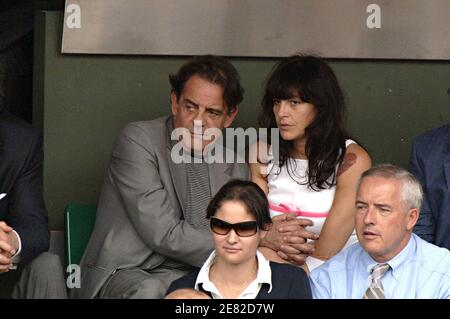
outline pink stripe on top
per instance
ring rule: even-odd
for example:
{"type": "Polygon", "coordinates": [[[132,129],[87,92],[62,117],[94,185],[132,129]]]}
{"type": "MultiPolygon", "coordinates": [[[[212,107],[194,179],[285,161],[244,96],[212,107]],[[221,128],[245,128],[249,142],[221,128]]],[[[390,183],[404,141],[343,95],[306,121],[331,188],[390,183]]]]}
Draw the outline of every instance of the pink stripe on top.
{"type": "Polygon", "coordinates": [[[274,205],[276,204],[269,203],[269,208],[272,210],[282,213],[292,213],[298,216],[305,217],[314,217],[318,218],[323,217],[327,217],[328,213],[328,212],[319,213],[311,212],[307,212],[297,209],[290,208],[290,207],[284,204],[274,205]]]}

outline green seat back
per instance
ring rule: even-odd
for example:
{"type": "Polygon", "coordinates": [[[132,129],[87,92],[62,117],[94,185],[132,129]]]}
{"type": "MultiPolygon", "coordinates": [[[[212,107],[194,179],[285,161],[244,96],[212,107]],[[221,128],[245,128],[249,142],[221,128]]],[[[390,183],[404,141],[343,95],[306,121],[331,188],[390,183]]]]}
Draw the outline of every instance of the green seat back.
{"type": "Polygon", "coordinates": [[[93,229],[95,223],[96,211],[96,205],[86,205],[71,203],[65,208],[65,218],[66,230],[65,234],[66,238],[66,257],[67,265],[74,264],[79,265],[93,229]]]}

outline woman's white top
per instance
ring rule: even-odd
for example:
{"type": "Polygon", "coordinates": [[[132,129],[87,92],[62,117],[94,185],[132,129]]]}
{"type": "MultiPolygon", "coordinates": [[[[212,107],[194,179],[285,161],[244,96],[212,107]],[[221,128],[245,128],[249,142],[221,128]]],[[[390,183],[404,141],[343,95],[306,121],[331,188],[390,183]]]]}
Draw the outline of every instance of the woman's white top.
{"type": "MultiPolygon", "coordinates": [[[[281,169],[274,161],[271,147],[269,150],[269,157],[272,161],[267,165],[268,197],[271,217],[286,213],[293,213],[297,214],[298,218],[306,218],[312,220],[315,225],[306,227],[307,230],[320,234],[325,221],[333,203],[336,188],[336,184],[329,188],[317,191],[310,188],[307,183],[308,160],[302,159],[289,159],[290,163],[285,163],[281,169]],[[295,173],[290,172],[293,177],[289,176],[288,165],[290,170],[295,169],[295,173]]],[[[310,271],[324,262],[312,257],[307,257],[307,263],[310,271]]],[[[356,242],[357,238],[354,230],[344,248],[356,242]]],[[[346,147],[357,142],[350,139],[346,141],[346,147]]]]}

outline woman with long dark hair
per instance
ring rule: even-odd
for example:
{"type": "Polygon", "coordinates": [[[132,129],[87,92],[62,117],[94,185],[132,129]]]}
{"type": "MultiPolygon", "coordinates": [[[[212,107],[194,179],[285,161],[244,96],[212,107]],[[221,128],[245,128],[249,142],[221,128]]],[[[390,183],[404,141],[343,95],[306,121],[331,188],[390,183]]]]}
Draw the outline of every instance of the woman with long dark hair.
{"type": "MultiPolygon", "coordinates": [[[[279,130],[278,150],[270,145],[260,142],[253,153],[262,153],[263,148],[268,150],[268,156],[257,157],[251,164],[252,178],[267,194],[272,217],[285,213],[295,214],[300,218],[310,219],[315,225],[306,229],[321,235],[314,243],[315,250],[312,256],[305,259],[310,271],[348,245],[357,241],[354,233],[355,199],[356,184],[360,174],[371,167],[371,160],[366,151],[348,136],[344,126],[345,118],[345,108],[344,97],[333,70],[319,57],[295,55],[285,59],[276,65],[266,84],[260,121],[260,126],[279,130]]],[[[263,252],[271,259],[281,261],[276,252],[264,247],[263,252]]]]}
{"type": "Polygon", "coordinates": [[[290,265],[273,262],[269,262],[258,250],[260,242],[265,236],[272,223],[270,216],[266,194],[252,181],[233,180],[223,186],[208,205],[207,213],[215,245],[215,249],[200,270],[194,272],[173,282],[168,289],[169,296],[184,295],[184,293],[172,293],[179,289],[193,288],[204,293],[213,298],[218,299],[226,298],[237,299],[311,299],[311,293],[308,278],[302,269],[290,265]]]}

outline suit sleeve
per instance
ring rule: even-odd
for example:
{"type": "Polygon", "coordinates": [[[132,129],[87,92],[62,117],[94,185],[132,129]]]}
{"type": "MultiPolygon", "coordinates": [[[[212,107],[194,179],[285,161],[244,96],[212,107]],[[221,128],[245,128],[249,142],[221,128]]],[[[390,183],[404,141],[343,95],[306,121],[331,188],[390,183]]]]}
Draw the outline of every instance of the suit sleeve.
{"type": "Polygon", "coordinates": [[[291,286],[289,295],[289,299],[312,299],[312,294],[310,284],[308,277],[305,272],[301,269],[296,269],[297,271],[296,270],[293,277],[292,275],[291,282],[291,286]]]}
{"type": "Polygon", "coordinates": [[[197,267],[201,266],[213,249],[211,234],[207,228],[195,228],[183,220],[178,212],[174,209],[160,177],[158,159],[153,151],[155,147],[147,133],[137,126],[127,126],[118,137],[110,165],[109,172],[112,181],[116,187],[130,219],[137,232],[150,249],[168,257],[184,262],[197,267]]]}
{"type": "Polygon", "coordinates": [[[32,138],[28,152],[22,168],[16,181],[11,190],[11,201],[9,209],[10,215],[8,219],[11,227],[19,234],[22,244],[22,250],[20,254],[20,264],[26,264],[43,252],[47,251],[49,247],[48,217],[43,198],[43,182],[42,178],[43,172],[43,159],[42,136],[37,134],[32,138]]]}
{"type": "Polygon", "coordinates": [[[417,143],[413,143],[409,164],[409,170],[418,180],[421,184],[423,188],[424,194],[421,209],[417,223],[414,228],[414,232],[423,239],[431,243],[435,243],[435,226],[434,219],[429,203],[427,196],[425,178],[425,173],[423,169],[423,164],[419,156],[418,151],[419,147],[418,147],[417,143]]]}

